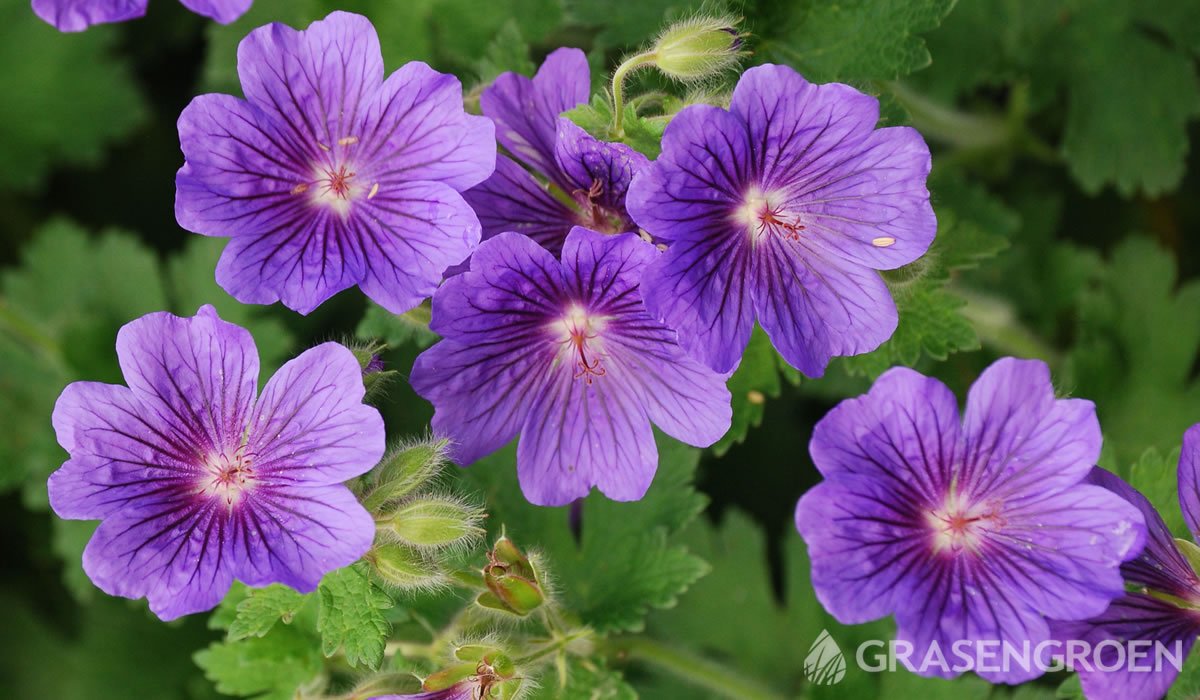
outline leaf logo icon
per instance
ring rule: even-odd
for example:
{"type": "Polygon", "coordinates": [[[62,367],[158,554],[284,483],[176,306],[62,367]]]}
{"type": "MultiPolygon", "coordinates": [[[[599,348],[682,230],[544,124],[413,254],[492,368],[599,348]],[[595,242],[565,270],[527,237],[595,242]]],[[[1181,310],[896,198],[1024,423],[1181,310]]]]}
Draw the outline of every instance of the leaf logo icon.
{"type": "Polygon", "coordinates": [[[846,669],[845,659],[836,642],[826,630],[822,630],[820,634],[811,646],[804,662],[804,673],[809,682],[818,685],[832,685],[841,681],[844,677],[846,669]]]}

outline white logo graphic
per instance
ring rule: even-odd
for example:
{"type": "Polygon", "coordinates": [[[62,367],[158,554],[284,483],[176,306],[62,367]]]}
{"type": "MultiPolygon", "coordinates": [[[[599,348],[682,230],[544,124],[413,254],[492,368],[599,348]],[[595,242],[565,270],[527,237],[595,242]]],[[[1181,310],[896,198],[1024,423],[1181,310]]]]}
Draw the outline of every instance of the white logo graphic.
{"type": "Polygon", "coordinates": [[[846,670],[846,662],[841,650],[835,641],[826,630],[822,630],[819,636],[812,644],[804,662],[804,673],[808,681],[816,685],[832,685],[841,681],[844,677],[846,670]]]}

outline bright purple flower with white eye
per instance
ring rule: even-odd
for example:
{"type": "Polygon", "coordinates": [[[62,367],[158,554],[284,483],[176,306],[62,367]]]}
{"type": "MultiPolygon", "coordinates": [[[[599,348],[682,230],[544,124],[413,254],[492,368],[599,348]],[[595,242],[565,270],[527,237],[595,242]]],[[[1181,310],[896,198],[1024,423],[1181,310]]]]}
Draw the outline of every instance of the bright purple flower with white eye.
{"type": "MultiPolygon", "coordinates": [[[[1200,577],[1180,547],[1196,548],[1192,543],[1176,541],[1162,518],[1145,497],[1118,477],[1104,470],[1095,469],[1090,481],[1106,488],[1137,507],[1144,516],[1148,531],[1147,544],[1141,555],[1121,566],[1126,582],[1141,589],[1118,598],[1100,615],[1082,622],[1052,622],[1054,635],[1063,640],[1086,640],[1096,648],[1103,640],[1115,640],[1124,647],[1125,657],[1117,647],[1106,645],[1098,652],[1100,665],[1105,668],[1077,668],[1085,696],[1090,700],[1156,700],[1164,696],[1178,675],[1179,669],[1165,662],[1153,671],[1154,656],[1136,661],[1137,668],[1130,668],[1130,642],[1143,642],[1142,650],[1154,654],[1150,645],[1161,643],[1171,653],[1185,658],[1200,633],[1200,577]]],[[[1200,424],[1185,432],[1178,470],[1178,496],[1185,520],[1194,540],[1200,538],[1200,424]]]]}
{"type": "Polygon", "coordinates": [[[235,578],[255,587],[279,582],[305,592],[313,590],[325,572],[353,563],[371,546],[375,530],[373,520],[342,482],[372,469],[384,452],[384,427],[378,411],[361,403],[364,391],[360,366],[350,350],[333,342],[314,347],[282,366],[255,400],[260,360],[249,332],[220,319],[209,305],[185,319],[160,311],[126,324],[117,335],[117,354],[128,387],[92,382],[73,382],[62,392],[52,416],[58,440],[71,458],[48,479],[51,508],[63,519],[103,520],[83,553],[83,567],[96,586],[112,595],[148,599],[152,610],[164,621],[211,608],[221,600],[235,578]]]}
{"type": "Polygon", "coordinates": [[[563,505],[586,495],[593,485],[615,501],[642,498],[657,468],[657,451],[650,423],[683,442],[707,447],[726,433],[731,419],[730,396],[723,378],[687,356],[675,343],[675,334],[647,315],[637,288],[643,272],[659,252],[634,234],[608,236],[577,227],[567,236],[561,262],[526,236],[509,231],[483,243],[472,258],[470,270],[447,281],[434,296],[431,328],[444,339],[417,357],[411,375],[412,388],[435,405],[434,430],[454,440],[451,456],[459,464],[467,465],[521,435],[517,450],[518,476],[527,499],[539,505],[563,505]]]}
{"type": "MultiPolygon", "coordinates": [[[[868,394],[841,402],[817,424],[809,450],[825,480],[804,495],[797,506],[796,523],[809,548],[814,589],[823,606],[841,623],[856,624],[894,614],[898,639],[912,643],[914,660],[924,660],[934,645],[951,666],[963,663],[952,655],[956,642],[1037,646],[1051,637],[1046,618],[1080,620],[1096,616],[1124,592],[1120,564],[1139,554],[1145,537],[1144,516],[1112,491],[1084,482],[1101,450],[1101,434],[1091,401],[1056,398],[1045,363],[1005,357],[988,368],[971,387],[961,423],[955,396],[940,382],[903,367],[882,374],[868,394]]],[[[1016,683],[1039,674],[1041,670],[1013,664],[1005,673],[981,667],[978,674],[994,682],[1016,683]]],[[[925,668],[930,675],[951,675],[947,668],[925,668]]]]}
{"type": "Polygon", "coordinates": [[[649,271],[642,290],[651,313],[679,332],[681,345],[715,370],[724,372],[736,367],[757,320],[786,361],[810,377],[821,376],[831,357],[870,352],[891,336],[897,324],[897,312],[887,287],[876,271],[900,267],[922,256],[934,239],[936,222],[926,186],[931,154],[918,132],[908,127],[875,128],[879,113],[877,99],[841,84],[813,85],[787,66],[765,65],[746,70],[735,89],[729,111],[707,105],[692,105],[679,112],[665,131],[660,158],[634,178],[626,206],[635,221],[669,250],[649,271]]]}
{"type": "MultiPolygon", "coordinates": [[[[146,12],[149,0],[32,0],[33,11],[43,20],[63,32],[78,32],[86,29],[94,24],[120,22],[142,17],[146,12]]],[[[182,4],[190,10],[224,24],[231,23],[249,9],[254,0],[179,0],[182,4]]]]}
{"type": "Polygon", "coordinates": [[[301,32],[277,23],[258,28],[241,41],[237,64],[246,100],[214,93],[198,97],[182,112],[178,127],[186,162],[177,175],[176,217],[183,228],[206,235],[232,237],[217,266],[216,280],[238,300],[249,303],[282,303],[306,314],[337,292],[354,285],[395,314],[409,310],[433,292],[447,267],[463,261],[480,241],[479,221],[460,193],[491,175],[495,160],[494,127],[489,119],[465,114],[459,80],[418,62],[408,63],[385,80],[378,35],[367,18],[337,11],[301,32]]]}
{"type": "Polygon", "coordinates": [[[588,101],[590,90],[590,73],[585,55],[579,49],[561,48],[551,53],[532,79],[515,73],[503,73],[481,94],[481,111],[497,124],[497,139],[517,160],[498,156],[495,173],[487,181],[464,194],[479,215],[485,240],[506,231],[515,231],[531,237],[557,256],[570,230],[576,225],[604,233],[636,232],[637,228],[625,210],[625,197],[634,174],[649,163],[644,156],[624,144],[599,141],[560,114],[588,101]]]}

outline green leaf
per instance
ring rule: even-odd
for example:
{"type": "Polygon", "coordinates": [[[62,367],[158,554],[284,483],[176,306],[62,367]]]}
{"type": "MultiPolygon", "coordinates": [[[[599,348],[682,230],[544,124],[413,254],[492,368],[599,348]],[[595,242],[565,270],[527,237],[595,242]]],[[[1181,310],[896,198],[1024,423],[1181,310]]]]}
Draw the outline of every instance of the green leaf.
{"type": "Polygon", "coordinates": [[[504,72],[511,72],[531,76],[535,73],[536,67],[530,57],[530,47],[521,32],[520,27],[515,19],[509,19],[489,44],[484,55],[475,62],[475,71],[481,83],[489,83],[504,72]]]}
{"type": "Polygon", "coordinates": [[[369,567],[362,562],[327,574],[317,590],[320,598],[318,629],[322,639],[322,650],[326,656],[331,656],[341,649],[348,663],[353,667],[361,665],[374,669],[379,668],[383,658],[390,625],[384,612],[394,606],[392,598],[371,580],[369,567]]]}
{"type": "Polygon", "coordinates": [[[375,303],[370,303],[364,316],[356,329],[355,333],[358,338],[365,341],[380,340],[393,349],[411,342],[419,348],[428,347],[438,340],[438,335],[429,329],[431,310],[428,304],[423,304],[403,314],[393,314],[375,303]]]}
{"type": "Polygon", "coordinates": [[[527,696],[520,696],[529,700],[637,700],[638,694],[623,678],[619,672],[604,667],[594,660],[571,656],[566,661],[566,684],[561,686],[558,676],[552,668],[545,671],[539,680],[539,687],[527,696]]]}
{"type": "Polygon", "coordinates": [[[203,304],[212,304],[223,320],[242,326],[251,332],[260,356],[262,377],[268,377],[289,357],[295,346],[295,338],[269,307],[241,304],[227,294],[215,281],[215,269],[223,248],[229,242],[223,239],[198,236],[190,236],[184,250],[168,260],[166,274],[167,291],[173,309],[179,314],[192,315],[203,304]]]}
{"type": "Polygon", "coordinates": [[[219,692],[228,695],[252,697],[258,700],[293,700],[297,695],[297,689],[317,680],[322,670],[321,657],[311,637],[291,626],[278,626],[269,635],[234,641],[217,642],[196,653],[194,659],[219,692]]]}
{"type": "Polygon", "coordinates": [[[1108,184],[1114,184],[1119,193],[1127,197],[1139,191],[1153,196],[1175,189],[1183,176],[1188,148],[1187,124],[1200,113],[1200,85],[1192,57],[1185,51],[1163,45],[1132,25],[1116,21],[1099,5],[1078,13],[1064,34],[1065,84],[1069,86],[1068,114],[1062,145],[1071,173],[1087,193],[1095,193],[1108,184]]]}
{"type": "Polygon", "coordinates": [[[667,121],[661,118],[651,118],[639,116],[633,104],[625,104],[622,126],[623,133],[618,135],[613,132],[613,105],[606,94],[595,94],[590,104],[581,105],[562,114],[599,140],[622,142],[651,159],[657,158],[661,149],[661,140],[667,121]]]}
{"type": "Polygon", "coordinates": [[[228,627],[228,638],[234,641],[251,637],[264,637],[280,620],[285,624],[290,623],[296,614],[308,601],[309,597],[281,584],[272,584],[264,588],[249,590],[247,596],[236,606],[236,616],[228,627]]]}
{"type": "MultiPolygon", "coordinates": [[[[879,695],[880,676],[891,675],[862,671],[853,661],[854,652],[862,641],[893,638],[888,620],[855,626],[842,626],[825,613],[817,599],[809,579],[809,565],[802,540],[792,532],[783,537],[783,600],[777,599],[768,561],[766,538],[762,529],[743,513],[728,511],[719,527],[701,518],[683,533],[687,546],[712,564],[712,573],[694,585],[674,608],[653,612],[646,625],[650,636],[688,645],[691,651],[715,658],[758,682],[773,687],[786,698],[804,695],[811,698],[910,697],[905,695],[879,695]],[[846,676],[834,686],[808,686],[803,673],[805,657],[823,630],[829,633],[847,659],[846,676]]],[[[667,700],[713,698],[673,681],[665,686],[676,692],[654,694],[667,700]]]]}
{"type": "Polygon", "coordinates": [[[720,7],[724,2],[704,2],[700,0],[640,0],[636,2],[623,3],[617,12],[610,0],[565,0],[567,18],[573,23],[597,28],[596,43],[600,48],[632,49],[649,42],[670,20],[704,8],[720,7]]]}
{"type": "Polygon", "coordinates": [[[1180,538],[1190,538],[1190,533],[1183,517],[1178,498],[1178,481],[1177,474],[1180,452],[1179,448],[1165,455],[1153,447],[1146,450],[1130,469],[1128,483],[1146,497],[1158,512],[1173,535],[1180,538]]]}
{"type": "Polygon", "coordinates": [[[1076,343],[1069,353],[1063,369],[1064,385],[1075,393],[1095,401],[1100,422],[1104,428],[1106,448],[1112,449],[1118,465],[1131,464],[1150,446],[1164,452],[1178,447],[1182,433],[1200,416],[1200,386],[1191,378],[1200,345],[1200,281],[1192,280],[1177,286],[1177,268],[1171,255],[1146,238],[1133,235],[1115,248],[1095,285],[1081,300],[1076,331],[1076,343]]]}
{"type": "MultiPolygon", "coordinates": [[[[86,606],[75,606],[60,598],[48,598],[60,602],[56,609],[38,613],[39,607],[23,592],[15,596],[7,586],[0,596],[0,603],[6,611],[6,633],[0,640],[0,678],[4,679],[3,695],[7,698],[85,698],[89,700],[128,700],[135,698],[206,700],[216,697],[191,661],[191,653],[212,638],[199,619],[184,619],[168,626],[148,613],[144,606],[100,596],[86,606]]],[[[39,585],[32,578],[26,584],[39,585]]]]}
{"type": "Polygon", "coordinates": [[[468,484],[481,490],[491,513],[487,524],[494,535],[502,529],[524,550],[541,548],[552,581],[570,609],[599,632],[639,630],[648,609],[672,606],[679,595],[709,570],[706,563],[673,541],[672,535],[703,510],[705,499],[692,486],[700,451],[665,438],[658,440],[659,464],[655,479],[644,499],[634,502],[614,502],[595,492],[583,501],[580,540],[577,544],[567,527],[568,509],[533,506],[526,501],[518,488],[512,446],[474,464],[462,474],[468,484]]]}
{"type": "Polygon", "coordinates": [[[791,15],[777,26],[750,27],[766,37],[760,47],[760,54],[769,59],[789,63],[810,79],[818,82],[884,80],[894,79],[930,65],[931,58],[921,34],[936,28],[955,4],[955,0],[844,0],[835,3],[818,0],[803,0],[791,4],[791,15]]]}
{"type": "Polygon", "coordinates": [[[1166,695],[1166,700],[1194,700],[1200,696],[1200,647],[1194,646],[1186,659],[1181,672],[1166,695]]]}
{"type": "Polygon", "coordinates": [[[62,34],[36,17],[26,2],[6,2],[0,12],[0,64],[10,67],[0,73],[0,93],[8,96],[0,104],[0,186],[30,189],[41,183],[51,163],[94,166],[98,164],[108,145],[131,134],[145,119],[148,112],[126,62],[112,55],[119,31],[114,27],[97,27],[80,34],[62,34]]]}
{"type": "Polygon", "coordinates": [[[120,381],[113,344],[118,328],[131,319],[167,307],[159,269],[154,255],[125,232],[108,231],[92,239],[80,228],[62,219],[47,224],[23,252],[21,267],[0,274],[0,409],[7,418],[0,441],[0,488],[24,485],[24,500],[28,506],[44,510],[48,504],[44,480],[66,457],[58,446],[48,418],[61,391],[71,380],[120,381]]]}
{"type": "Polygon", "coordinates": [[[65,563],[62,573],[63,581],[76,601],[83,603],[89,603],[96,598],[99,590],[87,575],[81,565],[83,551],[97,528],[99,522],[89,521],[67,520],[54,518],[52,526],[52,542],[53,552],[65,563]]]}

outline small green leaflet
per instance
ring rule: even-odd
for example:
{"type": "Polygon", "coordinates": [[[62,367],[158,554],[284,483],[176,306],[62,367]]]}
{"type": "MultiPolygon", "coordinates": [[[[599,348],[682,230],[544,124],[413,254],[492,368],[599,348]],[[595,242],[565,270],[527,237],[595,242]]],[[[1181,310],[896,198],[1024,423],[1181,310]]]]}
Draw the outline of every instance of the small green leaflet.
{"type": "Polygon", "coordinates": [[[277,626],[268,635],[235,641],[216,642],[195,654],[194,660],[205,672],[206,677],[215,684],[218,691],[227,695],[252,697],[256,700],[294,700],[298,687],[317,683],[322,670],[322,659],[312,637],[292,626],[277,626]]]}
{"type": "Polygon", "coordinates": [[[956,0],[916,0],[905,2],[894,0],[843,0],[837,3],[820,0],[801,0],[788,5],[788,15],[770,26],[751,26],[750,30],[764,37],[759,47],[759,57],[791,64],[809,79],[818,82],[854,82],[895,79],[929,65],[931,56],[921,35],[937,27],[954,6],[956,0]]]}
{"type": "Polygon", "coordinates": [[[364,666],[373,669],[379,668],[384,656],[387,637],[391,627],[384,612],[394,606],[393,599],[371,579],[369,567],[363,562],[327,574],[318,588],[319,604],[318,630],[322,639],[322,652],[329,657],[341,650],[351,667],[364,666]]]}
{"type": "Polygon", "coordinates": [[[296,614],[308,601],[308,597],[282,584],[272,584],[262,589],[249,589],[246,597],[237,604],[236,616],[228,628],[228,638],[232,641],[253,637],[263,637],[279,622],[286,624],[290,623],[296,614]]]}

